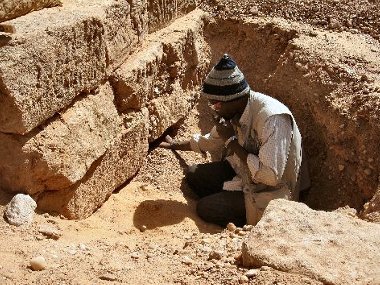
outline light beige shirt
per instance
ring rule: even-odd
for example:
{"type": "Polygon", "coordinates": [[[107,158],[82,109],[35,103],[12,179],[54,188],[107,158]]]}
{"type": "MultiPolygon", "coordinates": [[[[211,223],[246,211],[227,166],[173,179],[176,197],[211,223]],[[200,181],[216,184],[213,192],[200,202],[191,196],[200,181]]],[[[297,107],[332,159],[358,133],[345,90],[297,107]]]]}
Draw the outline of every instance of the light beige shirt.
{"type": "MultiPolygon", "coordinates": [[[[257,184],[259,183],[271,186],[276,186],[281,180],[286,164],[292,136],[292,124],[291,118],[288,114],[274,115],[269,117],[265,124],[262,137],[258,137],[257,133],[249,123],[249,117],[254,115],[250,113],[250,108],[247,107],[243,113],[239,121],[240,125],[235,127],[236,132],[239,144],[243,146],[249,153],[247,159],[247,163],[250,173],[252,181],[257,184]]],[[[199,152],[222,152],[224,145],[224,141],[218,136],[215,127],[208,134],[204,135],[196,134],[190,141],[192,149],[199,152]]],[[[224,190],[237,191],[242,190],[243,187],[241,178],[237,176],[231,181],[224,182],[224,190]]],[[[241,163],[239,158],[235,155],[226,158],[237,174],[241,168],[241,163]]]]}

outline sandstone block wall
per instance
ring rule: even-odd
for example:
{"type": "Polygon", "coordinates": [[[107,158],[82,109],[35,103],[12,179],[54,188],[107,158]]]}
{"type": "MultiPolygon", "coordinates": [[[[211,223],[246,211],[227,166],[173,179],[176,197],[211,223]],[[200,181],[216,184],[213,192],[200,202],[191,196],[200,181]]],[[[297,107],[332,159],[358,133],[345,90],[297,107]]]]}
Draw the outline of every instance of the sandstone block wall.
{"type": "Polygon", "coordinates": [[[111,194],[111,193],[134,175],[142,165],[148,150],[148,139],[147,126],[148,113],[145,109],[140,112],[136,112],[131,122],[118,135],[116,139],[104,154],[95,161],[82,180],[71,188],[61,191],[48,191],[42,192],[38,198],[38,206],[41,210],[54,211],[62,214],[71,219],[78,219],[87,217],[93,213],[93,211],[100,207],[111,194]]]}
{"type": "Polygon", "coordinates": [[[147,102],[149,113],[149,141],[155,140],[168,128],[183,118],[185,113],[192,107],[198,97],[197,88],[207,71],[209,63],[208,47],[205,43],[202,35],[203,27],[203,22],[193,20],[193,15],[197,13],[193,13],[188,17],[184,17],[171,26],[147,37],[143,46],[118,68],[111,77],[111,82],[117,94],[116,102],[120,111],[125,112],[132,110],[139,110],[147,102]]]}
{"type": "Polygon", "coordinates": [[[15,27],[16,32],[7,36],[11,38],[0,46],[0,139],[0,190],[28,193],[36,200],[40,209],[58,212],[70,218],[80,219],[88,216],[100,206],[116,188],[134,176],[143,163],[148,150],[148,143],[159,137],[167,128],[184,117],[197,98],[196,90],[208,66],[208,47],[203,40],[203,24],[204,12],[197,10],[190,12],[195,6],[193,1],[187,1],[177,5],[177,1],[167,1],[166,10],[152,12],[149,8],[154,1],[99,0],[93,1],[74,0],[63,3],[63,7],[44,9],[4,23],[15,27]],[[175,24],[170,22],[181,16],[175,24]]]}

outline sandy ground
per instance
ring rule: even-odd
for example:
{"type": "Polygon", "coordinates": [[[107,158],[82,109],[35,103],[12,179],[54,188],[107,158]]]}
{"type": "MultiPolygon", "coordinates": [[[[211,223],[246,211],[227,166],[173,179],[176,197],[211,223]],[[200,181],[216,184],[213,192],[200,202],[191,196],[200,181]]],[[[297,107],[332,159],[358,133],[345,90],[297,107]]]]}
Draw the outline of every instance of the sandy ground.
{"type": "MultiPolygon", "coordinates": [[[[197,217],[195,212],[196,198],[183,180],[186,165],[211,159],[198,154],[178,152],[152,147],[144,166],[135,178],[113,194],[103,206],[89,218],[79,221],[73,221],[43,213],[37,213],[31,225],[19,227],[11,226],[4,219],[0,219],[0,284],[239,284],[243,283],[256,284],[320,284],[305,277],[283,273],[264,267],[254,273],[255,277],[246,278],[247,269],[240,266],[239,252],[242,241],[248,229],[239,229],[232,231],[205,223],[197,217]],[[46,269],[39,271],[31,270],[30,261],[36,256],[43,256],[47,263],[46,269]],[[48,227],[59,234],[54,238],[42,233],[41,227],[48,227]]],[[[196,132],[205,132],[212,121],[210,117],[199,118],[199,113],[203,113],[206,106],[202,101],[179,126],[171,134],[177,138],[185,138],[196,132]]],[[[280,8],[273,4],[267,12],[263,7],[256,11],[255,1],[245,1],[243,12],[247,14],[271,13],[276,16],[281,16],[302,21],[305,16],[300,8],[293,10],[301,13],[284,14],[287,6],[294,7],[294,1],[288,1],[280,8]]],[[[336,9],[332,9],[332,19],[315,24],[333,29],[361,32],[366,29],[355,22],[344,22],[340,20],[343,13],[335,13],[336,9]]],[[[239,8],[234,8],[231,1],[215,1],[216,12],[240,13],[239,8]]],[[[3,213],[6,205],[12,197],[6,193],[0,192],[0,212],[3,213]]],[[[378,39],[378,18],[374,18],[368,32],[378,39]]],[[[321,1],[320,18],[324,18],[329,4],[321,1]]],[[[373,10],[374,16],[379,14],[378,8],[373,10]]],[[[360,12],[366,16],[368,9],[360,12]]],[[[356,9],[353,5],[348,14],[356,9]]]]}
{"type": "MultiPolygon", "coordinates": [[[[183,172],[186,165],[211,159],[192,152],[176,152],[152,146],[145,165],[134,179],[113,194],[104,205],[89,218],[78,221],[68,220],[58,216],[52,216],[46,213],[37,213],[31,225],[16,227],[8,224],[4,219],[0,219],[0,284],[239,284],[243,283],[256,284],[321,284],[304,276],[283,273],[265,266],[253,272],[254,277],[245,277],[249,269],[241,266],[240,251],[242,242],[250,227],[233,231],[203,222],[195,213],[196,198],[183,180],[183,172]],[[46,269],[39,271],[31,270],[31,260],[41,255],[46,261],[46,269]],[[44,233],[43,228],[49,228],[56,236],[44,233]]],[[[190,114],[187,120],[170,134],[178,138],[184,138],[197,131],[201,131],[199,125],[206,129],[211,122],[211,117],[203,117],[199,123],[199,112],[208,107],[202,101],[190,114]]],[[[2,192],[0,202],[0,212],[4,212],[5,206],[12,197],[2,192]]]]}

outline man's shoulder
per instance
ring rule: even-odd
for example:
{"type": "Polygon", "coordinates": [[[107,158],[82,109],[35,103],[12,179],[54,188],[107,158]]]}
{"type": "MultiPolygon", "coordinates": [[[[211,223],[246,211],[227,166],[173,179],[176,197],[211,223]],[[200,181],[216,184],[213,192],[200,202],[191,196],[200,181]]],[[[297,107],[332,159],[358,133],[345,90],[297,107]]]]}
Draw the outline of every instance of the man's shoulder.
{"type": "Polygon", "coordinates": [[[260,92],[252,91],[251,89],[250,97],[254,99],[261,100],[267,103],[275,102],[275,103],[283,105],[286,107],[282,102],[275,98],[269,95],[260,92]]]}

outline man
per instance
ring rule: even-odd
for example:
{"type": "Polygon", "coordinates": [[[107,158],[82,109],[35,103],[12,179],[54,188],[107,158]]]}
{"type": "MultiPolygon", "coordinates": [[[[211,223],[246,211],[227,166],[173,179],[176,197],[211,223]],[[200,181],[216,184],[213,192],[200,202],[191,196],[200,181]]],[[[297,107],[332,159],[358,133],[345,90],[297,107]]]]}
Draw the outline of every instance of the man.
{"type": "Polygon", "coordinates": [[[287,107],[275,99],[260,93],[252,92],[243,74],[232,59],[226,53],[209,73],[204,82],[202,95],[209,100],[209,105],[221,118],[207,135],[196,134],[192,139],[185,141],[177,141],[170,139],[160,144],[161,147],[177,150],[189,150],[203,152],[220,153],[220,161],[190,166],[186,176],[188,184],[200,198],[197,207],[197,214],[206,221],[223,226],[230,222],[240,225],[249,224],[256,224],[260,219],[265,208],[272,199],[281,198],[298,200],[299,188],[297,183],[302,159],[301,136],[293,116],[287,107]]]}

